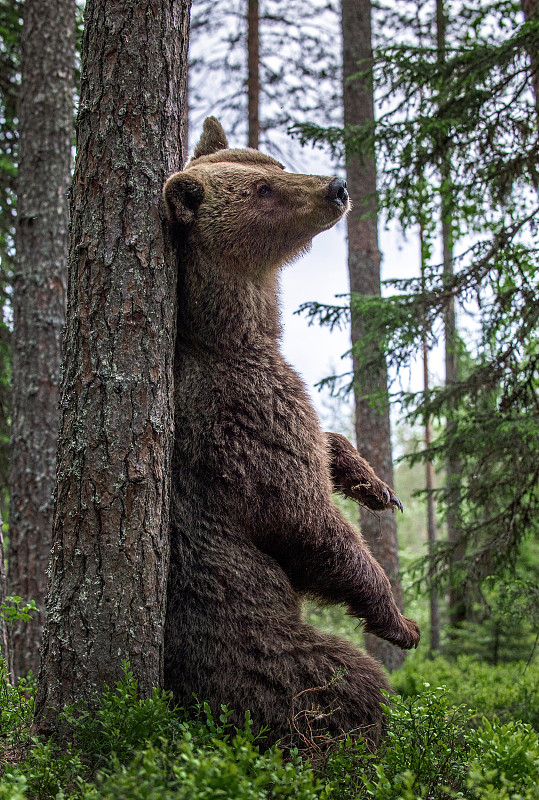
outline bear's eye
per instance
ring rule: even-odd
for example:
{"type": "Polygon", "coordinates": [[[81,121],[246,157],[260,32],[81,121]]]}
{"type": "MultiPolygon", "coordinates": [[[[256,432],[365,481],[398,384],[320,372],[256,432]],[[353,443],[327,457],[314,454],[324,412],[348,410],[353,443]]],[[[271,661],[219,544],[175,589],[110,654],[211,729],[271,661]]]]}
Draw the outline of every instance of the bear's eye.
{"type": "Polygon", "coordinates": [[[270,194],[272,190],[271,191],[271,187],[267,184],[262,184],[258,186],[257,192],[259,196],[266,196],[270,194]]]}

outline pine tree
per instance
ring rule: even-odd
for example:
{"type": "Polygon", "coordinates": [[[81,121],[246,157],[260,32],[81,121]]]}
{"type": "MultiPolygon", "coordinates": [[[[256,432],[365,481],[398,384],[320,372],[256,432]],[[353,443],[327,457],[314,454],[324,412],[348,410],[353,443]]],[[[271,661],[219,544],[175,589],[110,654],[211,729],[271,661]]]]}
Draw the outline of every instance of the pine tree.
{"type": "Polygon", "coordinates": [[[44,613],[47,568],[51,541],[52,507],[58,422],[58,391],[64,318],[68,228],[67,194],[71,177],[71,150],[73,138],[73,108],[75,37],[75,5],[73,0],[25,0],[21,47],[21,83],[18,101],[18,148],[16,254],[13,281],[13,366],[8,577],[8,593],[36,602],[38,611],[28,622],[20,623],[12,628],[13,671],[18,677],[31,670],[37,674],[44,613]]]}
{"type": "Polygon", "coordinates": [[[72,223],[68,278],[68,304],[58,457],[58,477],[45,636],[36,703],[37,727],[43,731],[55,726],[55,709],[80,698],[90,701],[106,682],[110,687],[122,675],[122,661],[129,661],[143,697],[162,682],[163,640],[168,551],[169,469],[173,436],[172,360],[175,311],[175,259],[158,210],[164,179],[182,165],[180,131],[186,72],[190,2],[87,0],[82,49],[81,90],[77,130],[77,153],[72,196],[72,223]]]}
{"type": "Polygon", "coordinates": [[[5,0],[0,5],[0,215],[0,304],[3,312],[0,316],[0,503],[3,515],[7,513],[7,505],[9,473],[9,450],[11,419],[11,332],[8,322],[11,317],[11,295],[10,291],[13,275],[13,254],[14,250],[16,197],[15,186],[17,167],[17,115],[16,110],[20,76],[20,48],[22,4],[21,0],[5,0]]]}
{"type": "MultiPolygon", "coordinates": [[[[346,169],[350,195],[353,205],[347,219],[348,241],[348,263],[351,295],[380,296],[380,255],[378,247],[377,222],[376,167],[374,152],[365,152],[360,156],[349,148],[346,154],[346,169]]],[[[378,354],[368,371],[362,370],[360,362],[354,357],[355,428],[358,449],[382,480],[393,486],[393,476],[386,366],[383,354],[378,354]]],[[[372,124],[374,117],[372,82],[368,71],[372,61],[370,0],[342,0],[343,62],[343,100],[345,125],[372,124]],[[359,69],[364,73],[361,78],[356,77],[359,69]]],[[[366,509],[361,509],[360,520],[361,531],[378,563],[383,567],[390,580],[396,601],[402,612],[403,598],[399,575],[399,559],[395,515],[374,515],[366,509]]],[[[366,635],[366,648],[390,670],[400,666],[404,659],[404,652],[373,635],[366,635]]],[[[351,318],[352,353],[361,339],[365,325],[363,317],[352,305],[351,318]]]]}
{"type": "MultiPolygon", "coordinates": [[[[465,9],[464,26],[453,29],[445,60],[441,60],[432,40],[396,42],[376,52],[374,79],[384,109],[375,125],[339,129],[304,128],[304,136],[327,142],[338,152],[344,139],[348,148],[376,148],[381,169],[379,187],[382,206],[408,230],[418,223],[426,206],[438,211],[443,179],[440,162],[451,141],[452,231],[456,243],[454,276],[444,276],[442,264],[430,263],[423,281],[413,278],[390,282],[394,295],[360,303],[367,320],[359,356],[367,366],[372,360],[373,345],[385,352],[394,371],[403,368],[420,349],[427,331],[430,345],[440,338],[445,310],[453,300],[474,314],[474,327],[467,332],[467,345],[458,337],[459,381],[415,395],[400,394],[412,421],[428,417],[454,421],[420,457],[445,460],[449,452],[460,454],[461,526],[468,550],[456,564],[454,543],[439,543],[428,571],[441,579],[450,576],[463,594],[476,595],[486,575],[513,575],[522,541],[537,536],[539,515],[537,431],[539,424],[536,375],[539,365],[536,228],[539,142],[535,98],[530,91],[537,77],[532,54],[539,52],[539,22],[536,13],[525,20],[518,3],[502,1],[465,9]]],[[[312,314],[333,324],[346,309],[311,307],[312,314]]],[[[452,501],[446,487],[438,493],[447,510],[452,501]]]]}
{"type": "MultiPolygon", "coordinates": [[[[447,526],[447,537],[452,549],[451,563],[457,568],[453,570],[454,578],[449,580],[449,615],[452,626],[459,626],[467,617],[467,606],[458,581],[458,564],[465,552],[466,544],[462,534],[461,511],[461,488],[460,484],[462,467],[458,450],[452,447],[448,447],[445,460],[445,471],[447,506],[446,522],[447,526]]],[[[446,136],[445,140],[441,145],[437,164],[440,175],[440,228],[443,269],[443,279],[446,286],[451,287],[455,271],[454,256],[453,193],[452,186],[451,149],[450,136],[446,136]]],[[[446,388],[459,382],[459,354],[455,299],[449,291],[449,295],[443,311],[445,378],[446,388]]],[[[448,22],[443,0],[436,0],[436,46],[439,65],[442,70],[447,57],[446,29],[448,22]]],[[[452,441],[458,424],[456,410],[448,406],[446,423],[447,429],[447,440],[452,441]]],[[[444,90],[442,86],[439,93],[439,105],[443,106],[445,102],[444,90]]]]}

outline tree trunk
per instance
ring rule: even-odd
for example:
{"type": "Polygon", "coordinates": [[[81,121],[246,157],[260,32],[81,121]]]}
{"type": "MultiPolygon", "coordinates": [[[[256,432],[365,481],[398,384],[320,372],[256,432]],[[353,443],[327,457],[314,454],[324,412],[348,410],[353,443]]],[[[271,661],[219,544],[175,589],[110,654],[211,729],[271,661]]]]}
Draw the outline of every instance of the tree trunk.
{"type": "MultiPolygon", "coordinates": [[[[427,459],[426,466],[427,514],[428,552],[431,559],[434,555],[437,538],[436,521],[434,497],[434,469],[431,461],[427,459]]],[[[434,658],[440,649],[440,619],[437,587],[431,582],[429,589],[430,644],[430,657],[434,658]]],[[[431,447],[432,437],[430,421],[428,419],[425,425],[425,445],[427,449],[431,447]]],[[[425,352],[424,359],[424,374],[428,376],[428,357],[425,352]]]]}
{"type": "MultiPolygon", "coordinates": [[[[462,523],[460,507],[461,499],[460,481],[461,477],[461,463],[460,456],[455,446],[451,441],[456,432],[457,418],[450,406],[446,422],[449,444],[445,462],[446,480],[447,512],[446,520],[448,541],[452,546],[449,597],[449,618],[451,626],[459,626],[467,617],[467,605],[463,588],[458,578],[458,565],[465,554],[466,544],[462,534],[462,523]]],[[[449,387],[458,381],[458,359],[455,306],[454,299],[450,298],[446,305],[444,314],[445,356],[445,386],[449,387]]],[[[445,215],[447,204],[442,197],[442,214],[445,218],[442,224],[443,261],[444,281],[447,285],[454,275],[452,247],[450,243],[449,221],[445,215]]]]}
{"type": "Polygon", "coordinates": [[[189,0],[87,0],[82,48],[82,82],[78,125],[78,148],[73,187],[64,370],[61,395],[57,483],[47,621],[36,705],[37,730],[55,728],[55,710],[80,698],[90,701],[105,683],[112,685],[121,677],[123,660],[129,662],[143,697],[162,682],[164,621],[168,559],[169,468],[173,436],[173,366],[175,315],[175,260],[159,208],[163,182],[182,165],[180,125],[189,31],[189,0]]]}
{"type": "MultiPolygon", "coordinates": [[[[460,456],[454,445],[450,444],[446,458],[447,520],[447,529],[448,541],[452,546],[450,583],[449,592],[449,617],[452,627],[461,624],[467,617],[467,604],[455,568],[465,555],[465,543],[462,533],[462,524],[460,508],[461,498],[460,484],[461,468],[460,456]]],[[[441,184],[441,217],[444,285],[450,286],[454,275],[452,217],[451,169],[450,144],[448,144],[440,164],[441,184]]],[[[458,343],[454,297],[450,296],[446,302],[443,319],[444,323],[445,353],[445,383],[448,388],[459,380],[458,355],[458,343]]],[[[438,60],[443,63],[446,57],[446,27],[447,23],[443,0],[436,0],[436,27],[438,60]]],[[[448,438],[451,443],[457,421],[450,407],[446,422],[448,438]]],[[[443,102],[443,94],[439,101],[443,102]]]]}
{"type": "MultiPolygon", "coordinates": [[[[427,532],[428,552],[432,564],[437,538],[434,492],[434,468],[431,460],[427,457],[425,468],[427,499],[427,532]]],[[[440,624],[438,594],[437,587],[431,584],[429,588],[430,636],[430,655],[432,659],[440,648],[440,624]]],[[[427,331],[425,330],[422,343],[423,357],[423,365],[424,391],[426,395],[429,388],[428,351],[427,331]]],[[[425,277],[426,261],[423,223],[420,223],[420,247],[422,290],[425,293],[425,277]]],[[[427,414],[424,421],[425,433],[425,446],[428,452],[432,442],[432,434],[430,418],[427,414]]]]}
{"type": "MultiPolygon", "coordinates": [[[[348,262],[351,292],[367,295],[380,295],[380,259],[377,232],[376,168],[374,154],[360,156],[347,153],[346,165],[348,184],[353,207],[347,219],[348,229],[348,262]]],[[[354,358],[356,414],[356,432],[358,448],[382,480],[393,486],[393,476],[389,414],[387,398],[387,372],[385,359],[381,358],[378,369],[361,374],[354,358]],[[371,407],[367,396],[380,391],[386,399],[382,406],[371,407]]],[[[372,121],[374,116],[372,82],[362,78],[350,81],[348,77],[365,70],[372,59],[371,32],[371,9],[369,0],[342,0],[344,125],[355,125],[372,121]]],[[[375,557],[388,574],[399,609],[403,608],[402,590],[399,578],[399,560],[395,517],[391,514],[375,515],[361,508],[360,521],[362,533],[375,557]]],[[[401,665],[404,659],[404,653],[392,645],[371,635],[365,635],[367,650],[391,670],[401,665]]],[[[363,324],[357,314],[352,314],[352,345],[362,336],[363,324]]]]}
{"type": "Polygon", "coordinates": [[[259,5],[258,0],[248,0],[248,76],[247,80],[248,98],[248,147],[258,149],[259,145],[259,5]]]}
{"type": "Polygon", "coordinates": [[[19,137],[18,195],[15,270],[13,282],[14,329],[13,336],[12,451],[11,457],[8,574],[8,592],[36,602],[38,611],[29,622],[19,623],[10,631],[14,674],[21,677],[31,669],[37,675],[44,614],[47,568],[50,550],[58,420],[58,390],[61,360],[61,341],[65,312],[65,288],[68,248],[68,191],[71,179],[71,150],[73,139],[73,106],[75,38],[75,0],[25,0],[21,46],[21,86],[18,109],[19,137]]]}
{"type": "MultiPolygon", "coordinates": [[[[0,613],[0,656],[6,661],[6,669],[8,676],[11,671],[11,665],[10,652],[7,633],[7,626],[5,618],[0,613]]],[[[6,598],[6,582],[5,559],[5,555],[1,517],[0,520],[0,609],[6,598]]]]}
{"type": "MultiPolygon", "coordinates": [[[[534,94],[536,109],[539,116],[539,53],[535,52],[529,52],[530,62],[532,69],[532,87],[534,94]]],[[[528,21],[537,13],[538,5],[538,0],[521,0],[521,5],[526,21],[528,21]]]]}

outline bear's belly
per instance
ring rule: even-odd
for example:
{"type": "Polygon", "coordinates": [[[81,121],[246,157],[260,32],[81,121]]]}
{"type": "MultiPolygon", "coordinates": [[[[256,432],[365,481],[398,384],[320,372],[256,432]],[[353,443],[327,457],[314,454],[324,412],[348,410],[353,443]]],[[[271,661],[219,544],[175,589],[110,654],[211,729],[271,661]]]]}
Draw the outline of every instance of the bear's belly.
{"type": "MultiPolygon", "coordinates": [[[[225,520],[214,519],[204,511],[198,516],[186,514],[189,504],[184,502],[181,512],[176,514],[171,529],[171,549],[165,638],[168,642],[166,673],[168,686],[184,685],[204,697],[211,696],[213,683],[219,683],[220,670],[225,669],[228,674],[248,663],[259,663],[267,658],[279,658],[301,624],[300,612],[301,602],[284,572],[274,559],[262,552],[246,539],[240,531],[231,529],[225,520]]],[[[178,696],[177,700],[183,703],[185,699],[178,696]]]]}

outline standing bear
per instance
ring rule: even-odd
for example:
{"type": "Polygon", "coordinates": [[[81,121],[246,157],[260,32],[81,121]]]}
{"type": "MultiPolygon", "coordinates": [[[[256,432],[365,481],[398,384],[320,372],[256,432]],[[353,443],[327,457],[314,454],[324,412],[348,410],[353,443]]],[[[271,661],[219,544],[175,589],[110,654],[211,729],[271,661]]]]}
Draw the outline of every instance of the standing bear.
{"type": "Polygon", "coordinates": [[[180,705],[190,708],[195,698],[208,701],[217,717],[224,703],[236,712],[233,721],[242,725],[244,711],[249,708],[255,728],[269,727],[269,738],[299,741],[306,735],[316,740],[351,732],[360,733],[375,747],[382,733],[381,690],[389,688],[379,663],[341,639],[318,632],[302,620],[301,607],[305,595],[326,603],[347,605],[348,612],[364,622],[364,629],[406,649],[417,646],[420,628],[397,610],[388,579],[353,526],[347,522],[331,501],[334,488],[377,510],[400,504],[397,498],[343,436],[323,433],[302,381],[280,354],[278,278],[280,268],[306,251],[315,235],[331,227],[348,212],[349,203],[344,181],[337,178],[289,174],[272,158],[250,149],[229,149],[225,134],[215,118],[207,118],[200,142],[186,168],[166,181],[164,198],[177,249],[179,262],[177,340],[175,359],[175,441],[172,469],[171,548],[165,639],[165,684],[180,705]]]}

